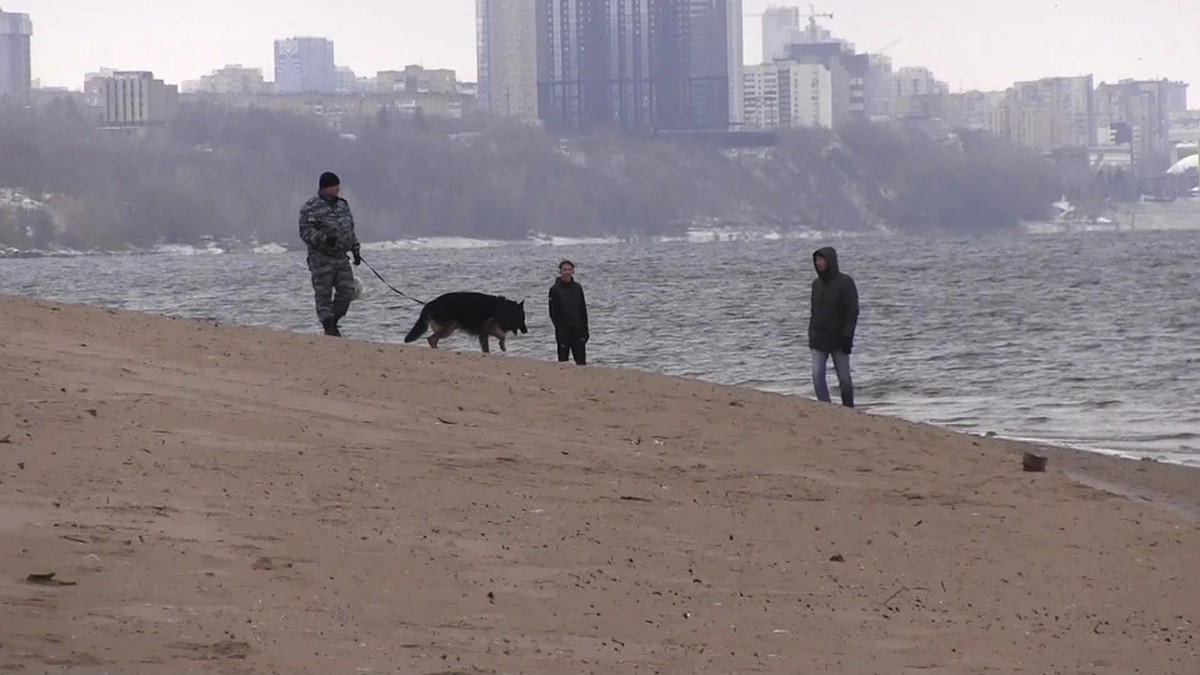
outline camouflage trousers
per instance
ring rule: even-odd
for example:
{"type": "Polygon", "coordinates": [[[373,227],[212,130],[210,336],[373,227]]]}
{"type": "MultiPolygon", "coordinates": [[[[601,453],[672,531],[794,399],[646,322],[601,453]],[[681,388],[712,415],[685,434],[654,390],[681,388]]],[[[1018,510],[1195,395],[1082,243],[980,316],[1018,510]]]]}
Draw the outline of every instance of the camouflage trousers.
{"type": "Polygon", "coordinates": [[[306,259],[311,275],[318,319],[323,322],[329,319],[341,319],[348,311],[355,288],[353,274],[350,263],[345,254],[334,256],[310,253],[306,259]]]}

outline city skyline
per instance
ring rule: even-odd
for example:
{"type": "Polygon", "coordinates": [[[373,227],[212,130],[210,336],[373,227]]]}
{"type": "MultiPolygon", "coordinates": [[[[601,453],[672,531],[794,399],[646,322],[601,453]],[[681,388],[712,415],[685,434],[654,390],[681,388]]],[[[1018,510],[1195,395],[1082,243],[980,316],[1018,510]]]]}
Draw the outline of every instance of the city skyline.
{"type": "MultiPolygon", "coordinates": [[[[476,79],[475,0],[404,0],[390,3],[348,0],[335,12],[314,0],[294,0],[285,15],[276,7],[212,0],[201,14],[147,0],[131,0],[101,8],[88,0],[6,0],[0,9],[30,14],[34,25],[33,76],[44,86],[81,87],[84,75],[101,67],[150,70],[171,84],[192,80],[233,62],[260,69],[273,78],[274,40],[305,35],[330,38],[337,45],[337,63],[366,76],[412,63],[455,69],[463,82],[476,79]]],[[[1005,90],[1015,82],[1059,75],[1093,74],[1096,82],[1163,78],[1200,82],[1200,27],[1184,18],[1191,0],[1144,0],[1136,14],[1123,13],[1115,2],[1010,0],[956,13],[945,0],[929,0],[903,7],[880,0],[840,0],[816,6],[817,12],[832,12],[834,19],[821,19],[822,26],[864,51],[886,50],[897,66],[926,66],[955,90],[1005,90]]],[[[770,5],[796,5],[768,0],[743,0],[745,64],[761,62],[760,14],[770,5]]],[[[1197,92],[1190,93],[1190,107],[1197,107],[1197,92]]]]}

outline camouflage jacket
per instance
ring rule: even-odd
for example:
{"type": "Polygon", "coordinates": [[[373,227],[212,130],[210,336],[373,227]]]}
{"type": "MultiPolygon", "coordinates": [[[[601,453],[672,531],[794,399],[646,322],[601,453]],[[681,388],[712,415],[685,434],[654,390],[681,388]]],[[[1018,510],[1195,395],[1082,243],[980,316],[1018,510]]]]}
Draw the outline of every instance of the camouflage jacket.
{"type": "Polygon", "coordinates": [[[339,197],[331,201],[318,194],[307,201],[299,211],[299,235],[308,247],[309,254],[316,253],[328,256],[344,256],[348,253],[359,251],[360,247],[355,231],[354,221],[348,202],[339,197]],[[337,242],[332,245],[324,243],[328,233],[334,233],[337,242]]]}

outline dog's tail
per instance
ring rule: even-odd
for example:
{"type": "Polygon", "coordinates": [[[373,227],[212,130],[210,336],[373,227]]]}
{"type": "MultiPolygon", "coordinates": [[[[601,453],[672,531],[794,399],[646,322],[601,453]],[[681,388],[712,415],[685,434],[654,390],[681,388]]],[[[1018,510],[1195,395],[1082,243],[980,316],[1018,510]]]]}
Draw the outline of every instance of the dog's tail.
{"type": "Polygon", "coordinates": [[[425,305],[422,310],[417,320],[404,339],[404,343],[410,343],[417,340],[425,333],[428,328],[430,313],[430,309],[429,305],[425,305]]]}

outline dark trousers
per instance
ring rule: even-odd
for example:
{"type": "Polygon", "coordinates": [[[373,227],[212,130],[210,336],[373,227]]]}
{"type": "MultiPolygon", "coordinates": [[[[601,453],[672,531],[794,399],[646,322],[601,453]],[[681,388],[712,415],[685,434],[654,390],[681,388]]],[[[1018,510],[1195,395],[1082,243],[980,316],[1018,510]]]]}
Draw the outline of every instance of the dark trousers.
{"type": "Polygon", "coordinates": [[[586,343],[579,333],[568,331],[556,331],[556,337],[559,362],[566,362],[572,355],[577,365],[586,365],[586,343]]]}
{"type": "Polygon", "coordinates": [[[353,272],[345,255],[333,256],[310,254],[306,260],[311,274],[317,315],[320,321],[339,320],[347,314],[355,287],[353,272]]]}

